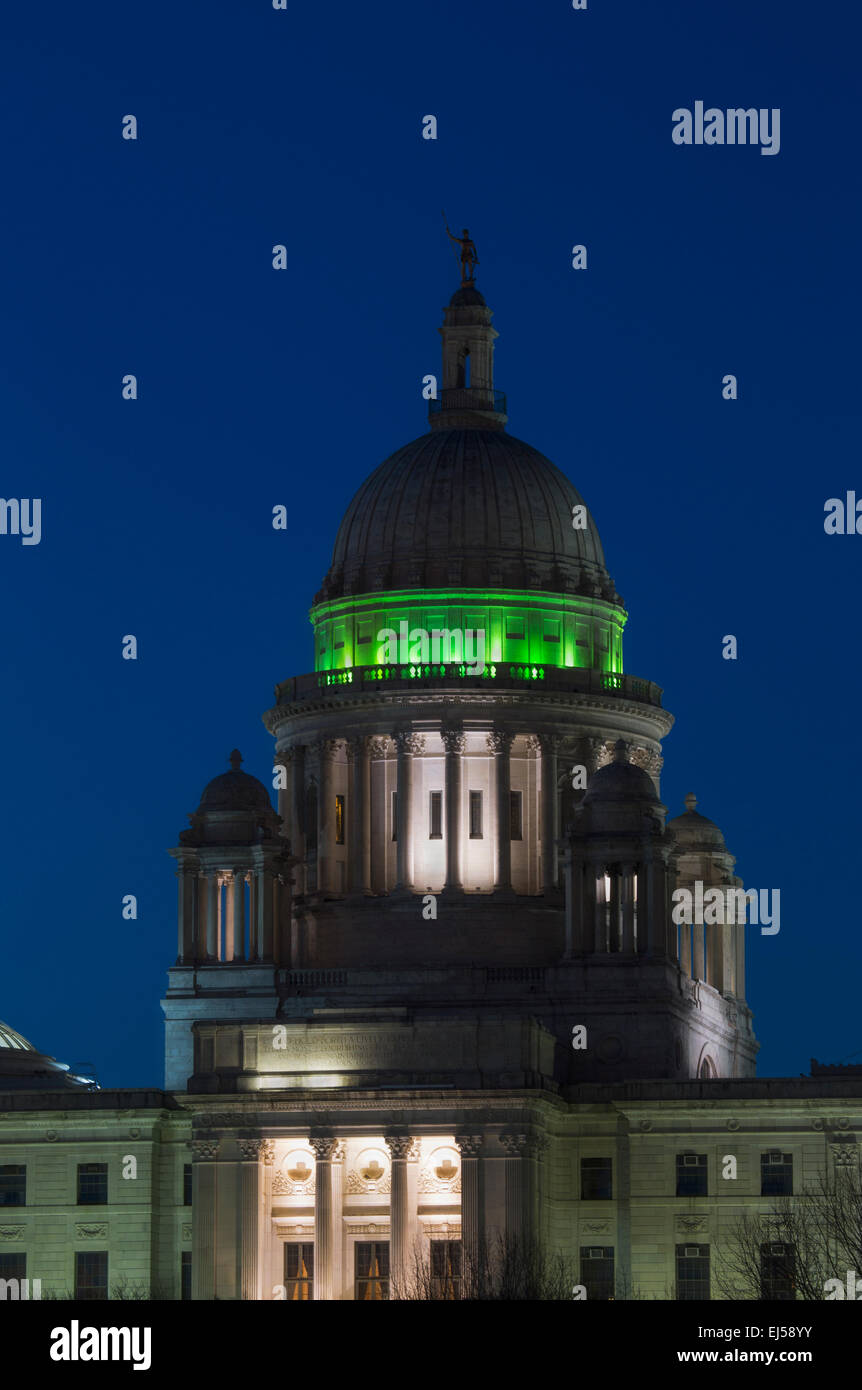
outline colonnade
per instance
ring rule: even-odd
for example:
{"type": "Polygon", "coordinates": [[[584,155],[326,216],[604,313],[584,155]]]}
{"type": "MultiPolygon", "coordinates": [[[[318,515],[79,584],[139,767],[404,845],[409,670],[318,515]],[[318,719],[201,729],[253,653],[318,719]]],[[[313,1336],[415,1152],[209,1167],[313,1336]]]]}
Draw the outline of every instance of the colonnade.
{"type": "MultiPolygon", "coordinates": [[[[551,894],[559,885],[560,783],[568,778],[568,762],[584,765],[588,776],[608,757],[606,739],[494,727],[484,730],[450,726],[420,730],[405,726],[387,734],[369,733],[342,739],[320,739],[277,751],[275,762],[286,774],[281,809],[294,855],[305,866],[304,880],[297,878],[297,892],[340,891],[367,895],[379,890],[380,869],[372,863],[372,825],[382,809],[372,805],[372,763],[394,760],[396,805],[394,882],[386,881],[386,891],[426,891],[425,881],[417,882],[415,870],[416,802],[414,795],[417,757],[437,756],[443,760],[442,837],[445,843],[445,892],[465,889],[465,851],[463,827],[467,813],[464,761],[481,755],[474,747],[468,751],[467,734],[484,735],[486,753],[492,762],[491,789],[495,828],[493,890],[499,892],[512,891],[512,845],[510,833],[510,796],[512,789],[512,749],[517,738],[526,756],[540,759],[538,817],[541,878],[532,891],[551,894]],[[335,762],[344,752],[346,764],[346,871],[343,884],[336,880],[333,863],[335,789],[335,762]],[[316,803],[315,824],[309,825],[309,807],[316,803]],[[315,802],[309,801],[309,787],[315,790],[315,802]]],[[[638,750],[658,768],[661,759],[645,750],[638,750]]]]}
{"type": "MultiPolygon", "coordinates": [[[[192,1295],[194,1299],[267,1299],[273,1296],[265,1276],[266,1167],[275,1161],[275,1140],[245,1137],[229,1142],[214,1137],[192,1141],[193,1207],[192,1295]]],[[[454,1136],[461,1158],[460,1237],[462,1244],[462,1272],[467,1279],[479,1266],[483,1241],[498,1233],[526,1244],[539,1235],[537,1166],[547,1141],[542,1135],[513,1132],[498,1134],[494,1143],[479,1131],[454,1136]],[[488,1162],[496,1165],[494,1192],[489,1201],[488,1162]]],[[[315,1154],[314,1211],[314,1299],[331,1300],[341,1298],[345,1285],[341,1262],[344,1216],[344,1140],[329,1134],[310,1136],[307,1141],[315,1154]]],[[[390,1185],[388,1211],[389,1279],[394,1296],[409,1289],[414,1275],[414,1243],[418,1220],[416,1184],[409,1180],[409,1169],[419,1161],[419,1138],[406,1133],[384,1137],[390,1156],[390,1185]]],[[[454,1212],[450,1220],[455,1239],[458,1227],[454,1212]]]]}
{"type": "Polygon", "coordinates": [[[281,925],[289,917],[289,889],[284,877],[271,862],[251,867],[236,864],[231,868],[201,865],[194,856],[178,856],[178,959],[180,963],[252,962],[271,962],[279,959],[281,947],[281,925]]]}

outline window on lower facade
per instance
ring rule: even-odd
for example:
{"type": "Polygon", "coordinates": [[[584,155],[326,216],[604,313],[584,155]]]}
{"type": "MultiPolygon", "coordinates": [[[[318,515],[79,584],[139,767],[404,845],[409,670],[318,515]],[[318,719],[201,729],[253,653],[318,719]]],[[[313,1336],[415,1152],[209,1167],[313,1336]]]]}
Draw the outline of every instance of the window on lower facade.
{"type": "Polygon", "coordinates": [[[430,791],[429,818],[429,839],[442,839],[442,791],[430,791]]]}
{"type": "Polygon", "coordinates": [[[773,1151],[761,1154],[761,1196],[784,1195],[793,1195],[793,1163],[791,1154],[773,1151]]]}
{"type": "Polygon", "coordinates": [[[77,1165],[77,1205],[102,1205],[108,1203],[108,1165],[99,1163],[89,1163],[77,1165]]]}
{"type": "Polygon", "coordinates": [[[580,1251],[581,1282],[586,1290],[588,1300],[613,1300],[615,1296],[614,1253],[613,1247],[582,1247],[580,1251]]]}
{"type": "Polygon", "coordinates": [[[523,839],[522,820],[522,792],[513,790],[510,794],[510,839],[518,841],[523,839]]]}
{"type": "Polygon", "coordinates": [[[796,1298],[795,1253],[793,1245],[788,1243],[768,1243],[761,1246],[761,1299],[769,1301],[792,1301],[796,1298]]]}
{"type": "Polygon", "coordinates": [[[389,1299],[389,1242],[357,1242],[355,1246],[355,1273],[354,1296],[357,1301],[384,1301],[389,1299]]]}
{"type": "Polygon", "coordinates": [[[183,1251],[181,1254],[181,1276],[180,1280],[181,1290],[180,1296],[182,1301],[191,1301],[192,1297],[192,1251],[183,1251]]]}
{"type": "Polygon", "coordinates": [[[0,1206],[26,1206],[26,1165],[5,1164],[0,1166],[0,1206]]]}
{"type": "Polygon", "coordinates": [[[108,1300],[108,1252],[86,1251],[75,1253],[75,1299],[82,1301],[93,1301],[108,1300]]]}
{"type": "Polygon", "coordinates": [[[707,1177],[707,1155],[686,1153],[676,1155],[676,1196],[708,1196],[707,1177]]]}
{"type": "Polygon", "coordinates": [[[476,839],[483,838],[483,799],[481,791],[469,791],[469,836],[476,839]]]}
{"type": "Polygon", "coordinates": [[[345,796],[341,794],[336,794],[335,799],[335,843],[341,845],[345,844],[345,796]]]}
{"type": "Polygon", "coordinates": [[[284,1273],[285,1301],[311,1301],[314,1297],[313,1283],[314,1271],[314,1243],[286,1243],[284,1250],[284,1273]]]}
{"type": "Polygon", "coordinates": [[[192,1206],[192,1193],[193,1189],[192,1168],[192,1164],[188,1163],[183,1165],[183,1205],[192,1206]]]}
{"type": "Polygon", "coordinates": [[[460,1297],[461,1281],[461,1241],[432,1239],[430,1243],[431,1255],[431,1267],[432,1297],[436,1299],[456,1299],[460,1297]]]}
{"type": "Polygon", "coordinates": [[[676,1300],[710,1300],[710,1249],[708,1245],[689,1245],[681,1244],[676,1246],[676,1300]]]}
{"type": "Polygon", "coordinates": [[[581,1163],[581,1200],[612,1200],[612,1158],[582,1158],[581,1163]]]}
{"type": "Polygon", "coordinates": [[[26,1277],[26,1253],[20,1252],[0,1254],[0,1301],[17,1298],[20,1300],[22,1292],[21,1283],[26,1277]],[[7,1282],[14,1281],[12,1289],[7,1288],[7,1282]]]}

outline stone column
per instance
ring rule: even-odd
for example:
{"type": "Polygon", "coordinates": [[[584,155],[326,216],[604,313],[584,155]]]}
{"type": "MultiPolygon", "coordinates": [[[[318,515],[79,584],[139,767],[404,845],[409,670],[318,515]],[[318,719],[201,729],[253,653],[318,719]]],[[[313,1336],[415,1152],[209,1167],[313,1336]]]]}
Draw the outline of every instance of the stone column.
{"type": "Polygon", "coordinates": [[[305,864],[306,849],[305,822],[305,746],[297,745],[290,750],[292,761],[292,770],[291,787],[292,797],[291,818],[289,823],[291,851],[297,857],[296,874],[296,892],[303,895],[307,890],[305,864]]]}
{"type": "Polygon", "coordinates": [[[480,1273],[480,1264],[483,1253],[484,1228],[483,1197],[480,1166],[484,1139],[482,1134],[456,1135],[456,1143],[461,1153],[461,1225],[462,1247],[462,1274],[463,1286],[468,1296],[475,1293],[475,1283],[480,1273]]]}
{"type": "Polygon", "coordinates": [[[232,920],[233,926],[233,960],[241,960],[245,959],[245,870],[235,868],[233,874],[232,896],[233,906],[232,920]]]}
{"type": "Polygon", "coordinates": [[[349,852],[349,890],[353,893],[365,893],[369,892],[368,866],[370,839],[370,830],[368,806],[369,778],[369,753],[365,736],[358,736],[348,743],[349,775],[349,791],[347,808],[349,852]]]}
{"type": "Polygon", "coordinates": [[[557,887],[557,841],[559,834],[558,802],[557,798],[558,754],[561,741],[559,735],[541,734],[540,738],[542,757],[541,773],[542,781],[542,853],[543,891],[546,895],[555,891],[557,887]]]}
{"type": "Polygon", "coordinates": [[[511,813],[510,809],[511,769],[510,755],[514,736],[507,731],[495,730],[487,735],[487,747],[494,753],[495,773],[495,783],[497,794],[497,868],[495,891],[512,892],[511,872],[511,813]]]}
{"type": "Polygon", "coordinates": [[[257,1138],[241,1139],[237,1141],[240,1152],[239,1195],[238,1212],[240,1229],[238,1234],[240,1299],[248,1301],[257,1301],[261,1298],[260,1279],[260,1217],[262,1162],[272,1162],[273,1142],[257,1138]]]}
{"type": "Polygon", "coordinates": [[[340,1220],[340,1211],[336,1212],[333,1187],[333,1166],[337,1159],[339,1148],[337,1139],[329,1137],[311,1137],[309,1141],[316,1157],[315,1172],[315,1241],[314,1264],[314,1301],[332,1301],[334,1294],[334,1247],[336,1236],[336,1222],[340,1220]]]}
{"type": "Polygon", "coordinates": [[[293,834],[292,817],[294,802],[293,780],[294,768],[294,755],[292,750],[285,750],[274,754],[273,774],[280,769],[284,769],[284,787],[279,789],[277,793],[277,804],[278,812],[282,819],[281,833],[293,843],[293,834]]]}
{"type": "Polygon", "coordinates": [[[705,938],[707,927],[703,924],[694,923],[692,927],[692,977],[701,981],[705,980],[705,938]]]}
{"type": "Polygon", "coordinates": [[[409,1136],[388,1136],[386,1141],[391,1157],[390,1232],[390,1262],[391,1296],[397,1298],[407,1296],[412,1275],[409,1240],[411,1224],[408,1197],[408,1162],[414,1154],[415,1141],[409,1136]]]}
{"type": "Polygon", "coordinates": [[[192,1227],[193,1231],[192,1254],[192,1297],[194,1301],[213,1300],[215,1293],[215,1248],[216,1164],[219,1146],[219,1139],[192,1140],[192,1227]]]}
{"type": "Polygon", "coordinates": [[[528,1150],[528,1136],[523,1133],[500,1134],[500,1142],[506,1153],[505,1166],[505,1233],[508,1240],[521,1247],[531,1238],[527,1227],[526,1196],[528,1188],[526,1166],[528,1150]]]}
{"type": "Polygon", "coordinates": [[[386,763],[391,743],[387,736],[369,738],[366,743],[369,756],[368,783],[368,806],[369,810],[366,828],[368,848],[368,882],[371,894],[378,894],[389,890],[388,871],[388,788],[386,784],[386,763]],[[375,764],[382,764],[375,778],[375,764]]]}
{"type": "MultiPolygon", "coordinates": [[[[738,922],[730,928],[734,949],[735,981],[734,996],[740,1000],[745,1000],[745,924],[738,922]]],[[[741,881],[737,880],[738,886],[742,886],[741,881]]]]}
{"type": "Polygon", "coordinates": [[[178,963],[192,963],[196,958],[196,869],[190,864],[181,864],[177,870],[178,886],[178,963]]]}
{"type": "Polygon", "coordinates": [[[466,742],[463,731],[449,727],[440,732],[445,751],[446,860],[446,877],[444,891],[462,892],[461,861],[461,788],[462,759],[466,742]]]}
{"type": "Polygon", "coordinates": [[[628,861],[621,866],[621,886],[622,934],[621,949],[624,954],[630,955],[634,954],[635,944],[635,902],[634,898],[636,865],[628,861]]]}
{"type": "Polygon", "coordinates": [[[410,892],[413,888],[413,758],[424,750],[424,738],[407,730],[400,730],[392,735],[397,747],[397,817],[396,890],[410,892]]]}
{"type": "Polygon", "coordinates": [[[265,866],[256,870],[256,891],[255,895],[256,917],[256,954],[259,961],[271,961],[275,959],[274,918],[274,887],[272,874],[265,866]]]}
{"type": "Polygon", "coordinates": [[[605,865],[596,864],[592,866],[595,877],[595,904],[593,950],[599,954],[605,954],[607,950],[609,901],[608,897],[607,886],[604,881],[605,877],[605,865]]]}
{"type": "Polygon", "coordinates": [[[216,869],[208,872],[206,876],[206,949],[205,954],[207,961],[217,961],[219,956],[219,909],[220,875],[216,869]]]}
{"type": "Polygon", "coordinates": [[[334,800],[332,766],[332,760],[339,741],[335,739],[323,739],[318,742],[317,747],[319,754],[318,832],[317,855],[317,892],[321,893],[336,886],[331,880],[332,846],[334,835],[334,816],[333,812],[334,800]]]}

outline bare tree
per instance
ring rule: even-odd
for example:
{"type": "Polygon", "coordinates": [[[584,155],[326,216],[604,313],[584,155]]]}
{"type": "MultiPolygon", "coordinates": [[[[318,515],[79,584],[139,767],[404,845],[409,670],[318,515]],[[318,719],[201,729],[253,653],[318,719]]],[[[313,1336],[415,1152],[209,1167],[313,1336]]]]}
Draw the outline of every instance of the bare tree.
{"type": "Polygon", "coordinates": [[[727,1239],[718,1249],[714,1274],[716,1286],[723,1298],[742,1300],[800,1299],[813,1302],[827,1297],[826,1282],[837,1277],[843,1283],[849,1270],[862,1272],[862,1188],[857,1167],[837,1168],[833,1179],[826,1171],[797,1195],[776,1198],[769,1212],[743,1214],[727,1239]]]}
{"type": "Polygon", "coordinates": [[[577,1280],[574,1263],[561,1252],[551,1254],[537,1241],[497,1232],[491,1238],[480,1241],[474,1252],[453,1241],[459,1253],[456,1260],[447,1252],[445,1266],[433,1267],[427,1249],[420,1240],[414,1244],[409,1272],[400,1282],[393,1281],[391,1292],[393,1298],[404,1300],[439,1301],[458,1299],[474,1301],[540,1301],[571,1300],[577,1280]]]}

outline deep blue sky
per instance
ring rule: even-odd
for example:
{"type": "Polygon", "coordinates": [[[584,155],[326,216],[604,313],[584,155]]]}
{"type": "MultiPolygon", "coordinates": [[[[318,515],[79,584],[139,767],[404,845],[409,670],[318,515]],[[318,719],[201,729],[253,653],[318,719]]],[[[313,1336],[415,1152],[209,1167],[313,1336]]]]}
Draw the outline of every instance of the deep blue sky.
{"type": "Polygon", "coordinates": [[[584,14],[564,0],[361,4],[207,0],[73,5],[50,0],[2,14],[3,221],[2,496],[43,498],[42,544],[0,537],[5,660],[1,1016],[62,1061],[94,1063],[104,1086],[162,1084],[162,994],[176,950],[176,885],[168,848],[237,743],[256,774],[269,777],[271,742],[260,720],[276,681],[313,666],[307,609],[326,569],[339,518],[360,481],[389,453],[426,429],[420,378],[438,369],[441,309],[458,282],[439,212],[472,230],[481,260],[478,282],[495,312],[497,384],[509,392],[510,431],[544,451],[575,481],[599,525],[611,571],[629,607],[625,669],[658,682],[678,722],[665,745],[664,799],[676,815],[688,790],[722,827],[747,884],[782,891],[780,935],[750,934],[748,991],[761,1044],[760,1073],[792,1075],[862,1050],[857,912],[860,661],[855,619],[862,537],[825,537],[823,501],[858,487],[859,183],[858,18],[844,0],[726,0],[720,7],[683,0],[591,0],[584,14]],[[781,152],[673,145],[670,113],[701,98],[709,105],[781,108],[781,152]],[[570,269],[570,246],[588,244],[589,271],[570,269]],[[721,401],[721,376],[738,374],[739,401],[721,401]],[[288,534],[270,529],[274,504],[289,506],[288,534]],[[139,637],[138,662],[120,659],[123,634],[139,637]],[[121,400],[121,377],[138,375],[139,401],[121,400]],[[738,636],[740,660],[721,660],[723,634],[738,636]],[[288,245],[289,270],[271,269],[273,244],[288,245]],[[120,138],[124,114],[138,116],[138,142],[120,138]],[[138,922],[120,916],[125,893],[139,896],[138,922]],[[439,118],[437,143],[420,138],[425,113],[439,118]]]}

